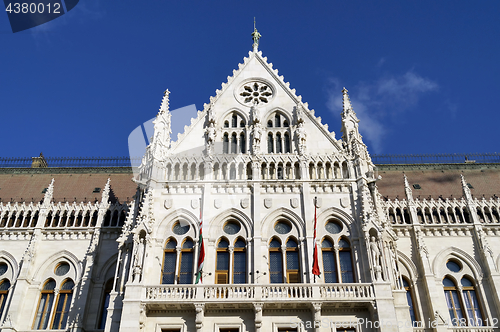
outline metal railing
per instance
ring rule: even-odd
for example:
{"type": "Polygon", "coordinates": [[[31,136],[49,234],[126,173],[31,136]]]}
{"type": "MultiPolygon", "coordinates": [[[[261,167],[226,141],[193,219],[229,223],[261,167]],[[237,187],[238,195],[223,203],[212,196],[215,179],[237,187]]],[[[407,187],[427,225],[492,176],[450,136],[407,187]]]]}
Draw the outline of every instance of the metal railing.
{"type": "Polygon", "coordinates": [[[372,160],[375,165],[396,164],[443,164],[454,163],[452,164],[461,163],[500,163],[500,153],[466,153],[444,154],[387,154],[373,155],[371,156],[372,160]]]}
{"type": "MultiPolygon", "coordinates": [[[[140,165],[142,157],[44,157],[48,167],[80,167],[84,168],[99,167],[134,167],[140,165]]],[[[11,158],[0,157],[0,168],[32,168],[33,158],[29,157],[11,158]]]]}

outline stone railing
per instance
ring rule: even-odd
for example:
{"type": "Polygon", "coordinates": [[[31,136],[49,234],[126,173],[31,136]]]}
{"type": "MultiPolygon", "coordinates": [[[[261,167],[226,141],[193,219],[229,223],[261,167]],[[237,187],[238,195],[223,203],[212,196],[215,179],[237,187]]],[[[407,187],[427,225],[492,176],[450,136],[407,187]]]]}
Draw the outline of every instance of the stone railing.
{"type": "Polygon", "coordinates": [[[178,302],[188,300],[207,302],[225,300],[231,300],[237,302],[250,301],[262,301],[266,302],[283,301],[302,301],[306,300],[323,301],[362,301],[362,302],[374,300],[374,294],[372,285],[367,283],[359,283],[357,284],[324,284],[320,285],[302,284],[233,285],[168,285],[146,286],[144,300],[147,302],[161,302],[165,301],[172,302],[178,302]]]}

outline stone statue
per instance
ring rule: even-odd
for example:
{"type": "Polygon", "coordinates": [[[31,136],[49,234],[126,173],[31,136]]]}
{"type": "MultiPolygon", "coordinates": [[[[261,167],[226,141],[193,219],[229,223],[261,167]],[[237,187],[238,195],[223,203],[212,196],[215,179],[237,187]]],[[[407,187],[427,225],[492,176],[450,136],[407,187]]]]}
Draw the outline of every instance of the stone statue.
{"type": "Polygon", "coordinates": [[[260,126],[260,123],[256,123],[254,126],[253,131],[253,144],[252,148],[255,155],[256,154],[260,153],[260,147],[262,132],[262,130],[260,126]]]}
{"type": "Polygon", "coordinates": [[[139,282],[139,277],[142,271],[142,269],[144,256],[145,238],[140,238],[137,244],[137,250],[134,257],[133,271],[134,279],[135,282],[139,282]]]}
{"type": "Polygon", "coordinates": [[[298,125],[297,130],[298,146],[299,154],[302,155],[305,153],[306,143],[306,133],[303,122],[299,122],[298,125]]]}
{"type": "Polygon", "coordinates": [[[370,239],[370,252],[372,256],[372,260],[373,266],[377,271],[377,268],[380,269],[380,250],[378,247],[376,239],[375,241],[375,236],[372,236],[370,239]]]}
{"type": "Polygon", "coordinates": [[[216,132],[213,122],[210,122],[209,126],[206,130],[207,140],[207,153],[210,154],[213,152],[214,142],[215,144],[216,132]]]}

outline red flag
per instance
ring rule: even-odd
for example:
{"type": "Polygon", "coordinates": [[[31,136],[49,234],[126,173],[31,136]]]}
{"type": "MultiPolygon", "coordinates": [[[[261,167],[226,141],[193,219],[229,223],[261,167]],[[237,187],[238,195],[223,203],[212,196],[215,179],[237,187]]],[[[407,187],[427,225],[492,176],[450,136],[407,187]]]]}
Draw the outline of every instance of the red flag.
{"type": "Polygon", "coordinates": [[[320,275],[320,271],[318,261],[318,250],[316,242],[316,228],[317,224],[316,209],[316,199],[315,197],[314,204],[315,211],[314,218],[314,237],[313,241],[314,245],[313,260],[313,264],[312,271],[313,275],[320,275]]]}

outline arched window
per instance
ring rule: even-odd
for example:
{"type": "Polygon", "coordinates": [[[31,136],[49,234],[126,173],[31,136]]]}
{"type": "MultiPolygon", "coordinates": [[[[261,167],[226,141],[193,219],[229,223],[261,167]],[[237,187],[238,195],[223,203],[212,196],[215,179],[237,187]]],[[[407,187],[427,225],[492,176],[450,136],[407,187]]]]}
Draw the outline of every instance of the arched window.
{"type": "Polygon", "coordinates": [[[450,316],[453,326],[466,325],[459,323],[465,320],[463,313],[461,304],[456,286],[454,282],[449,278],[444,278],[442,282],[444,287],[445,296],[450,316]]]}
{"type": "Polygon", "coordinates": [[[165,245],[164,254],[162,273],[162,277],[161,284],[175,284],[175,273],[176,267],[177,251],[176,253],[177,242],[173,239],[169,239],[165,245]]]}
{"type": "Polygon", "coordinates": [[[281,119],[279,114],[277,113],[276,112],[275,119],[275,127],[281,127],[281,119]]]}
{"type": "Polygon", "coordinates": [[[223,153],[228,154],[229,152],[229,137],[227,133],[225,133],[223,137],[223,153]]]}
{"type": "Polygon", "coordinates": [[[465,307],[467,311],[468,320],[469,322],[469,326],[483,326],[483,320],[478,300],[476,294],[474,286],[472,281],[465,277],[463,277],[461,281],[462,287],[462,291],[465,307]]]}
{"type": "Polygon", "coordinates": [[[284,152],[286,153],[290,153],[290,138],[288,133],[285,133],[284,136],[284,152]]]}
{"type": "Polygon", "coordinates": [[[416,318],[414,301],[413,297],[413,293],[409,283],[406,278],[403,278],[403,286],[406,292],[407,303],[409,307],[409,311],[411,320],[412,322],[412,326],[416,326],[415,325],[417,321],[416,318]]]}
{"type": "Polygon", "coordinates": [[[267,123],[267,127],[271,127],[269,128],[273,127],[273,125],[272,120],[269,120],[267,123]]]}
{"type": "Polygon", "coordinates": [[[232,116],[232,126],[233,128],[237,127],[237,116],[238,115],[234,114],[232,116]]]}
{"type": "Polygon", "coordinates": [[[282,149],[281,135],[282,134],[278,133],[276,135],[276,151],[277,153],[281,153],[283,152],[282,149]]]}
{"type": "Polygon", "coordinates": [[[292,239],[288,239],[286,246],[286,255],[287,283],[299,283],[301,280],[300,275],[300,271],[299,254],[298,245],[296,241],[292,239]]]}
{"type": "Polygon", "coordinates": [[[224,128],[229,128],[229,121],[226,120],[224,123],[224,128]]]}
{"type": "Polygon", "coordinates": [[[270,272],[270,283],[283,283],[283,260],[281,250],[281,243],[277,239],[273,239],[270,243],[269,248],[269,258],[270,266],[269,264],[270,272]]]}
{"type": "Polygon", "coordinates": [[[324,274],[325,283],[338,283],[337,272],[337,268],[334,248],[332,242],[325,238],[322,242],[322,254],[324,274]]]}
{"type": "Polygon", "coordinates": [[[182,245],[180,259],[179,284],[191,284],[193,280],[193,274],[194,250],[193,248],[194,244],[192,240],[186,239],[182,245]]]}
{"type": "Polygon", "coordinates": [[[346,239],[340,239],[338,245],[339,243],[339,258],[340,268],[341,282],[346,283],[351,283],[355,282],[354,280],[354,276],[352,260],[350,244],[346,239]]]}
{"type": "Polygon", "coordinates": [[[246,153],[246,144],[245,137],[244,133],[241,133],[240,136],[240,140],[239,144],[240,148],[240,153],[246,153]]]}
{"type": "Polygon", "coordinates": [[[98,328],[100,329],[104,329],[105,327],[107,315],[107,310],[109,306],[110,294],[112,290],[113,284],[113,277],[106,282],[104,289],[101,307],[101,311],[98,328]]]}
{"type": "Polygon", "coordinates": [[[237,138],[236,133],[234,133],[232,134],[231,143],[231,153],[237,153],[237,138]]]}
{"type": "Polygon", "coordinates": [[[237,239],[234,245],[233,272],[233,284],[241,284],[246,283],[246,264],[247,260],[246,259],[246,242],[241,239],[237,239]]]}
{"type": "Polygon", "coordinates": [[[274,151],[273,142],[273,138],[271,133],[269,133],[268,136],[268,153],[273,153],[274,151]]]}
{"type": "MultiPolygon", "coordinates": [[[[7,299],[9,290],[11,285],[9,280],[7,279],[2,279],[4,280],[0,281],[0,319],[2,316],[3,312],[7,299]]],[[[6,263],[5,266],[7,266],[6,263]]],[[[0,267],[1,269],[1,265],[0,267]]]]}
{"type": "Polygon", "coordinates": [[[46,329],[48,326],[50,315],[52,309],[52,305],[54,301],[54,293],[56,282],[52,279],[48,279],[45,283],[42,289],[34,322],[33,329],[46,329]]]}
{"type": "Polygon", "coordinates": [[[217,247],[216,275],[215,274],[216,280],[216,284],[229,284],[229,243],[226,239],[221,239],[218,244],[217,247]]]}
{"type": "Polygon", "coordinates": [[[55,311],[52,325],[51,329],[65,329],[68,317],[68,315],[72,299],[73,290],[74,286],[74,282],[68,278],[62,285],[57,298],[56,307],[55,311]]]}

